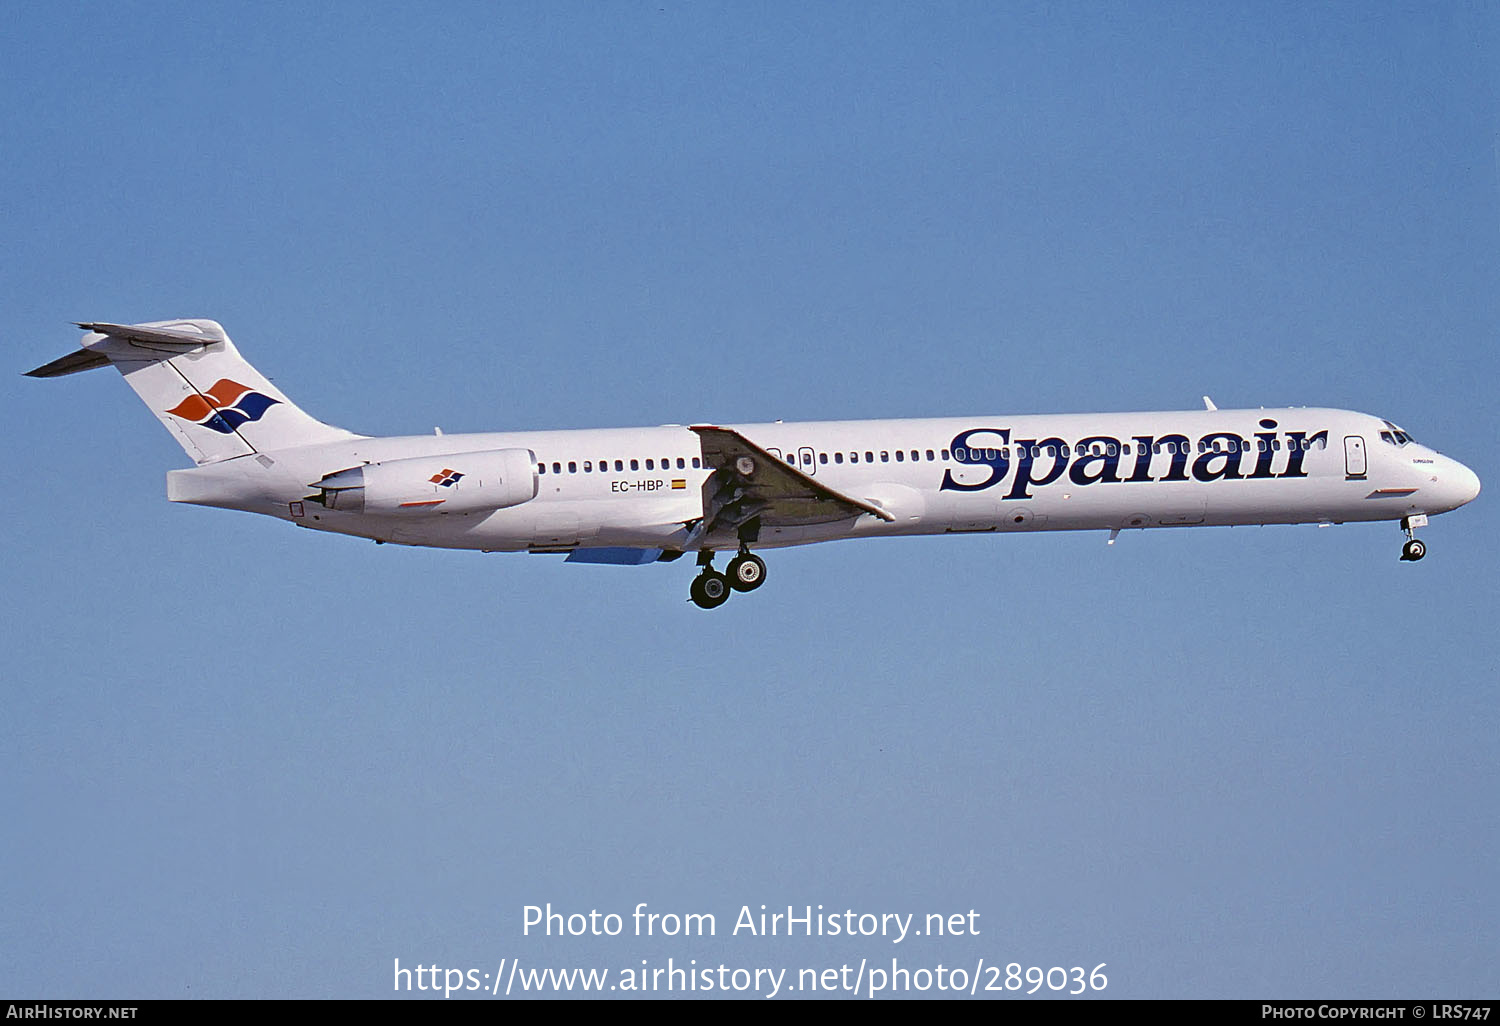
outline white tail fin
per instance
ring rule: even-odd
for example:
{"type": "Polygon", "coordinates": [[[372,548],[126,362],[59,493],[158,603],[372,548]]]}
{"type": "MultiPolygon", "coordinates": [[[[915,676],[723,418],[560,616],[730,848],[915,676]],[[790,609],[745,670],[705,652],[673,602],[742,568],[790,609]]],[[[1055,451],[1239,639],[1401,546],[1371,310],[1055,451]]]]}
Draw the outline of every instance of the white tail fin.
{"type": "Polygon", "coordinates": [[[188,319],[129,325],[81,323],[86,332],[79,350],[28,373],[34,377],[54,377],[112,364],[197,464],[210,463],[248,454],[357,437],[353,433],[324,424],[303,411],[241,357],[221,326],[213,320],[188,319]]]}

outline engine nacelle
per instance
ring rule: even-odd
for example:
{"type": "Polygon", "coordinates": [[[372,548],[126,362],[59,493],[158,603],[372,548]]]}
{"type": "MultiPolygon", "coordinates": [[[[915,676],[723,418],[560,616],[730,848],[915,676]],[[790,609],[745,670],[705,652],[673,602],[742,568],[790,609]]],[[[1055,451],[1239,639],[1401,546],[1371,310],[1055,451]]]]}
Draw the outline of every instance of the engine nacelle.
{"type": "Polygon", "coordinates": [[[537,496],[539,485],[534,452],[526,449],[504,449],[391,460],[367,464],[330,474],[310,486],[320,491],[312,498],[330,509],[371,514],[447,514],[485,512],[519,505],[537,496]]]}

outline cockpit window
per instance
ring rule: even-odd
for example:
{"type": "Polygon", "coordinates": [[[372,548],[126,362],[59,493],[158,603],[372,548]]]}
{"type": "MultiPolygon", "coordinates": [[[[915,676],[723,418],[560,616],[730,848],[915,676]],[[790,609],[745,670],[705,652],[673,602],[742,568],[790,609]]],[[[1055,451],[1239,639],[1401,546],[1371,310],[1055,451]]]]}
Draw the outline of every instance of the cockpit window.
{"type": "Polygon", "coordinates": [[[1402,446],[1415,443],[1415,439],[1411,435],[1389,421],[1382,421],[1383,425],[1390,430],[1380,432],[1381,439],[1393,445],[1402,446]]]}
{"type": "Polygon", "coordinates": [[[1388,430],[1380,433],[1380,440],[1393,446],[1413,446],[1417,440],[1387,420],[1381,420],[1388,430]]]}

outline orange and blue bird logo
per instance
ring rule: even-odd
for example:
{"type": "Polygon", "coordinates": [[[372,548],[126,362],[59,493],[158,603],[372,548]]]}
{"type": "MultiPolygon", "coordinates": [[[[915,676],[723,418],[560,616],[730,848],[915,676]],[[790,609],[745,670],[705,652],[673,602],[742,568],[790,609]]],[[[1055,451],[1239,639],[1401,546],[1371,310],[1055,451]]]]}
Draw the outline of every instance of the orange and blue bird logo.
{"type": "Polygon", "coordinates": [[[190,396],[166,413],[225,434],[231,433],[245,423],[259,420],[270,407],[281,402],[247,386],[224,377],[203,393],[190,396]]]}

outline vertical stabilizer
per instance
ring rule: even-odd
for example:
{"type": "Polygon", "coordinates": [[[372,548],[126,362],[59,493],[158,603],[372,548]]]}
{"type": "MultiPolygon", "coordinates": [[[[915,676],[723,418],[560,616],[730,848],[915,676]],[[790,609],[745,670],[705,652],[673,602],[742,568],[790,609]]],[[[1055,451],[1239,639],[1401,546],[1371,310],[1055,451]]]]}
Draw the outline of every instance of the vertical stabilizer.
{"type": "Polygon", "coordinates": [[[30,372],[30,376],[53,377],[112,364],[196,463],[205,464],[253,453],[357,437],[354,433],[322,423],[300,409],[243,358],[218,322],[200,318],[132,324],[80,323],[87,332],[78,351],[30,372]]]}

